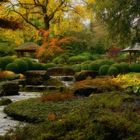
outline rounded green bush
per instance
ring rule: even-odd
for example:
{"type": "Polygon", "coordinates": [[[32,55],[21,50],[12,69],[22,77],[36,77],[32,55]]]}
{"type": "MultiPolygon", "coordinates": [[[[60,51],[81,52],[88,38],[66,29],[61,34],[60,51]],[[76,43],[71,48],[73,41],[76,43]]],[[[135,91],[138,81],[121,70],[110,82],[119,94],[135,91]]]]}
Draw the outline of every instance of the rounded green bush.
{"type": "Polygon", "coordinates": [[[108,74],[112,76],[115,76],[119,74],[119,72],[117,68],[113,66],[111,66],[108,70],[108,74]]]}
{"type": "Polygon", "coordinates": [[[100,67],[99,70],[99,74],[102,75],[107,75],[108,74],[108,70],[110,66],[108,65],[104,65],[100,67]]]}
{"type": "Polygon", "coordinates": [[[19,59],[18,59],[13,62],[17,64],[19,73],[22,73],[28,70],[28,65],[26,61],[19,59]]]}
{"type": "Polygon", "coordinates": [[[45,68],[46,70],[45,65],[42,65],[44,64],[34,62],[32,66],[33,66],[33,70],[45,70],[45,68]]]}
{"type": "Polygon", "coordinates": [[[99,71],[99,68],[103,65],[112,65],[114,62],[110,60],[106,60],[98,59],[100,60],[96,60],[89,64],[89,69],[95,71],[99,71]]]}
{"type": "Polygon", "coordinates": [[[120,64],[118,63],[114,63],[116,64],[110,65],[117,68],[119,72],[120,74],[122,70],[120,69],[122,69],[120,64]]]}
{"type": "Polygon", "coordinates": [[[49,68],[55,67],[57,65],[53,63],[48,63],[44,65],[45,69],[47,70],[49,68]]]}
{"type": "Polygon", "coordinates": [[[0,58],[0,67],[3,71],[5,69],[8,64],[13,62],[14,60],[14,58],[10,56],[8,56],[0,58]]]}
{"type": "Polygon", "coordinates": [[[129,67],[130,71],[133,72],[140,72],[140,64],[131,64],[129,67]]]}
{"type": "Polygon", "coordinates": [[[23,60],[27,63],[28,67],[28,70],[32,70],[33,68],[32,64],[33,66],[33,61],[29,58],[23,58],[23,60]]]}
{"type": "Polygon", "coordinates": [[[120,68],[121,71],[119,72],[124,73],[130,72],[129,71],[129,64],[125,62],[121,62],[123,63],[120,63],[120,66],[121,70],[120,68]]]}
{"type": "Polygon", "coordinates": [[[11,63],[6,66],[6,70],[12,71],[16,73],[20,72],[19,71],[18,65],[15,63],[11,63]]]}
{"type": "Polygon", "coordinates": [[[80,72],[81,70],[81,64],[76,64],[71,67],[73,68],[75,72],[80,72]]]}

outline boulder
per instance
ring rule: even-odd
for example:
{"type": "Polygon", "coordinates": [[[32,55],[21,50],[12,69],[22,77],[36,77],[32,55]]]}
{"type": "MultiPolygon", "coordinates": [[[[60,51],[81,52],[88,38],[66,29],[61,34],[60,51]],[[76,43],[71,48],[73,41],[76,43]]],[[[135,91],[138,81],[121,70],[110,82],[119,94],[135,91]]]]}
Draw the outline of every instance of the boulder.
{"type": "Polygon", "coordinates": [[[65,76],[70,75],[68,76],[76,74],[75,73],[75,72],[72,68],[64,67],[52,67],[54,68],[50,68],[47,70],[47,74],[50,76],[61,76],[61,75],[65,76]]]}
{"type": "Polygon", "coordinates": [[[93,93],[93,92],[97,92],[97,88],[95,87],[81,87],[83,88],[79,88],[74,91],[74,95],[77,96],[86,96],[86,97],[93,93]]]}
{"type": "Polygon", "coordinates": [[[96,72],[89,70],[83,70],[83,71],[76,73],[75,76],[76,81],[81,81],[87,79],[88,77],[95,78],[97,76],[97,72],[96,72]]]}
{"type": "Polygon", "coordinates": [[[9,82],[5,82],[1,83],[0,88],[0,96],[5,96],[14,95],[18,95],[19,93],[18,94],[19,90],[19,84],[17,82],[13,82],[11,81],[9,82]]]}
{"type": "Polygon", "coordinates": [[[26,85],[40,85],[44,84],[44,82],[50,78],[47,74],[48,73],[44,70],[31,70],[33,71],[28,71],[25,73],[26,79],[26,85]]]}
{"type": "Polygon", "coordinates": [[[12,100],[8,98],[2,98],[0,101],[0,106],[7,105],[13,102],[12,101],[12,100]]]}

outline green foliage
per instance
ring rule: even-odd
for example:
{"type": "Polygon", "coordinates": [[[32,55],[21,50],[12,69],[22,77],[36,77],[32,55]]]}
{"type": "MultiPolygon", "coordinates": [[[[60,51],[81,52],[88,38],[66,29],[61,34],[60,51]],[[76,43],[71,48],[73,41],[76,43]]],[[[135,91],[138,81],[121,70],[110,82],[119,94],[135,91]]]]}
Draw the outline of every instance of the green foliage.
{"type": "Polygon", "coordinates": [[[104,44],[100,41],[98,41],[93,47],[92,49],[91,47],[91,51],[96,54],[104,54],[106,52],[104,44]]]}
{"type": "Polygon", "coordinates": [[[135,110],[138,109],[135,100],[140,99],[135,96],[125,94],[117,93],[104,93],[102,94],[94,94],[90,97],[83,99],[55,103],[47,102],[43,103],[39,100],[35,99],[13,103],[9,105],[5,108],[5,112],[11,115],[14,114],[23,117],[23,116],[31,120],[36,119],[44,119],[43,123],[39,123],[38,125],[27,125],[24,127],[17,127],[13,133],[5,136],[5,139],[12,140],[16,138],[21,139],[27,140],[31,138],[35,140],[49,139],[62,140],[110,140],[130,140],[130,139],[134,140],[138,140],[140,136],[139,129],[140,131],[140,127],[139,123],[140,123],[139,113],[135,110]],[[56,120],[50,122],[44,121],[48,119],[48,114],[54,114],[50,116],[56,120]]]}
{"type": "Polygon", "coordinates": [[[119,72],[117,68],[113,66],[111,66],[108,70],[108,74],[112,76],[115,76],[119,74],[119,72]]]}
{"type": "Polygon", "coordinates": [[[101,1],[103,0],[98,0],[96,3],[96,12],[97,16],[106,26],[109,32],[110,38],[111,39],[121,43],[122,46],[126,44],[131,43],[131,41],[138,41],[138,43],[140,39],[139,36],[140,31],[138,27],[134,26],[134,24],[132,24],[132,20],[133,22],[137,17],[137,16],[140,12],[140,7],[139,9],[140,2],[137,0],[131,1],[130,3],[130,0],[116,0],[118,1],[111,0],[107,0],[101,1]],[[121,15],[126,15],[122,17],[121,16],[121,15]]]}
{"type": "Polygon", "coordinates": [[[99,74],[102,75],[107,75],[108,74],[108,70],[110,66],[108,65],[102,65],[99,69],[99,74]]]}
{"type": "Polygon", "coordinates": [[[129,67],[131,72],[140,72],[140,64],[131,64],[129,67]]]}
{"type": "Polygon", "coordinates": [[[0,106],[7,105],[13,102],[9,99],[7,98],[2,98],[0,101],[0,106]]]}
{"type": "Polygon", "coordinates": [[[32,70],[45,70],[46,69],[44,65],[43,64],[34,62],[32,65],[32,70]]]}
{"type": "Polygon", "coordinates": [[[57,64],[64,64],[68,63],[69,57],[69,55],[67,54],[63,54],[53,59],[53,62],[57,64]]]}
{"type": "Polygon", "coordinates": [[[92,62],[89,67],[90,67],[90,70],[99,71],[100,66],[105,65],[112,65],[113,63],[113,61],[109,60],[96,60],[92,62]]]}
{"type": "Polygon", "coordinates": [[[72,65],[72,68],[75,69],[73,70],[77,72],[81,71],[81,64],[74,64],[76,65],[72,65]]]}
{"type": "Polygon", "coordinates": [[[80,63],[85,61],[92,60],[93,59],[91,54],[89,53],[88,53],[84,52],[86,53],[81,53],[75,56],[71,56],[69,59],[69,62],[72,63],[80,63]]]}
{"type": "Polygon", "coordinates": [[[15,63],[10,63],[6,66],[6,70],[12,71],[16,73],[19,73],[19,68],[17,64],[15,63]]]}
{"type": "Polygon", "coordinates": [[[32,70],[33,65],[32,67],[33,64],[33,60],[29,58],[25,58],[27,57],[21,59],[23,60],[27,63],[28,67],[28,70],[32,70]]]}
{"type": "Polygon", "coordinates": [[[10,56],[7,56],[0,58],[0,67],[3,71],[5,69],[8,64],[13,62],[14,60],[14,58],[10,56]]]}
{"type": "Polygon", "coordinates": [[[128,73],[129,71],[129,64],[125,62],[120,62],[122,63],[116,63],[111,66],[113,66],[117,68],[119,72],[120,73],[125,74],[123,73],[128,73]]]}
{"type": "Polygon", "coordinates": [[[14,53],[14,48],[13,47],[9,45],[5,46],[5,42],[4,44],[0,42],[0,57],[3,57],[9,55],[13,55],[14,53]]]}
{"type": "Polygon", "coordinates": [[[28,63],[25,61],[21,59],[18,59],[13,62],[18,66],[18,72],[21,73],[22,73],[28,70],[28,63]]]}
{"type": "Polygon", "coordinates": [[[44,65],[45,69],[47,70],[49,68],[56,67],[56,64],[52,63],[48,63],[44,65]]]}
{"type": "Polygon", "coordinates": [[[129,64],[124,62],[122,62],[121,64],[120,62],[121,73],[125,73],[129,72],[129,64]]]}

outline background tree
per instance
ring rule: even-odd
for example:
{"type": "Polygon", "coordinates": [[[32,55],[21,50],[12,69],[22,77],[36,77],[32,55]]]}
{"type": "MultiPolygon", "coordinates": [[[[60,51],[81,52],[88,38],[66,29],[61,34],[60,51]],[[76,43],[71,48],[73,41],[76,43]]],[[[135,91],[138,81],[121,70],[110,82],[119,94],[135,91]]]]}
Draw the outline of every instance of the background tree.
{"type": "MultiPolygon", "coordinates": [[[[0,17],[0,27],[3,28],[16,30],[14,29],[20,29],[22,27],[21,24],[14,20],[11,20],[4,17],[0,17]]],[[[5,8],[4,7],[3,5],[7,2],[9,1],[7,0],[0,0],[0,9],[1,11],[5,8]]]]}
{"type": "Polygon", "coordinates": [[[138,26],[140,23],[140,1],[138,0],[103,0],[100,0],[96,1],[96,14],[99,19],[107,28],[108,29],[110,38],[115,42],[119,42],[123,47],[126,44],[134,43],[136,41],[140,41],[140,27],[138,26]]]}
{"type": "Polygon", "coordinates": [[[56,0],[58,1],[52,0],[17,0],[16,2],[14,1],[10,1],[9,10],[14,12],[15,13],[16,13],[23,18],[26,22],[27,23],[31,25],[37,29],[43,28],[39,26],[36,21],[40,21],[42,24],[41,26],[47,30],[50,28],[50,24],[54,18],[57,13],[58,12],[63,10],[67,7],[69,0],[56,0]]]}

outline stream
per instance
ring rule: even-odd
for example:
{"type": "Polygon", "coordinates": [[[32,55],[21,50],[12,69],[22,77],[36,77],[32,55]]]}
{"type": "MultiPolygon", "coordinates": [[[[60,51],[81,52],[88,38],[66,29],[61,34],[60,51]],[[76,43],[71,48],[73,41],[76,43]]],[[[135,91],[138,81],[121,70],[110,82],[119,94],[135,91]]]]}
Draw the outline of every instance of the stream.
{"type": "MultiPolygon", "coordinates": [[[[18,125],[21,124],[21,122],[13,119],[12,118],[7,116],[8,115],[4,113],[3,110],[5,106],[0,106],[0,135],[2,135],[6,134],[6,132],[12,128],[13,128],[18,125]]],[[[8,98],[12,100],[13,102],[22,100],[26,99],[39,97],[41,94],[42,93],[30,92],[19,92],[19,95],[11,96],[6,96],[0,97],[0,99],[3,98],[8,98]]],[[[22,123],[22,126],[24,124],[26,123],[22,123]]]]}
{"type": "MultiPolygon", "coordinates": [[[[18,125],[20,124],[24,125],[25,124],[27,124],[16,120],[15,120],[12,118],[8,116],[6,116],[8,115],[4,113],[3,110],[5,106],[0,106],[0,135],[2,135],[6,134],[6,132],[12,128],[13,128],[18,125]]],[[[41,94],[42,93],[32,92],[19,92],[19,95],[10,96],[6,96],[0,97],[0,99],[4,98],[8,98],[12,100],[13,102],[22,100],[26,99],[39,97],[41,94]]],[[[74,84],[75,80],[74,76],[51,76],[51,78],[55,78],[59,80],[63,83],[65,87],[70,87],[74,84]]]]}

